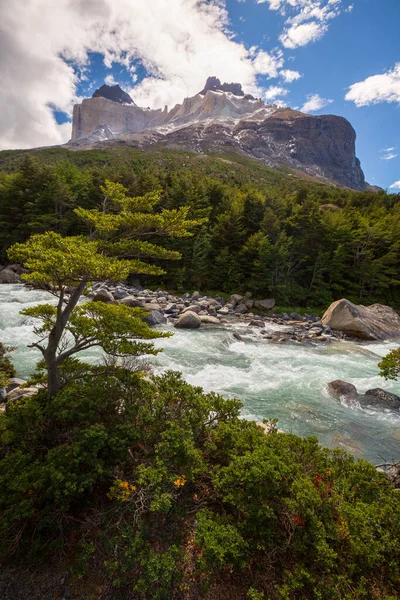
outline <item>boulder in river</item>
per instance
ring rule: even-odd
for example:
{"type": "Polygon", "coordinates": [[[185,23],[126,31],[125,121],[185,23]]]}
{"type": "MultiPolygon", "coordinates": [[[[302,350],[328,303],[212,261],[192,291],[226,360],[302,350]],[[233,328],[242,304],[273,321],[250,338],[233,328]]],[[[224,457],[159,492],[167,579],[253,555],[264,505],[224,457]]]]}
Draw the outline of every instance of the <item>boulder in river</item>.
{"type": "Polygon", "coordinates": [[[21,279],[19,275],[12,270],[8,268],[6,268],[0,271],[0,284],[9,284],[20,283],[21,279]]]}
{"type": "Polygon", "coordinates": [[[201,321],[201,323],[217,325],[220,325],[220,320],[216,317],[209,315],[199,315],[199,317],[201,321]]]}
{"type": "Polygon", "coordinates": [[[338,400],[342,400],[343,399],[351,403],[356,402],[359,406],[379,409],[400,410],[400,398],[396,395],[379,388],[369,390],[364,394],[358,393],[357,389],[353,384],[340,380],[336,380],[329,383],[327,387],[330,395],[338,400]]]}
{"type": "Polygon", "coordinates": [[[147,324],[151,326],[155,326],[167,323],[167,320],[162,311],[156,310],[151,310],[150,314],[144,317],[143,319],[147,324]]]}
{"type": "Polygon", "coordinates": [[[381,408],[394,409],[400,409],[400,397],[395,394],[386,391],[380,388],[377,388],[366,391],[364,395],[365,403],[369,400],[371,406],[377,406],[381,408]]]}
{"type": "Polygon", "coordinates": [[[322,324],[326,326],[330,326],[333,330],[340,331],[346,334],[360,339],[373,340],[377,340],[386,339],[394,337],[400,337],[400,317],[393,309],[385,305],[375,304],[370,306],[356,305],[346,299],[341,299],[331,304],[325,313],[322,318],[322,324]]]}
{"type": "Polygon", "coordinates": [[[354,385],[341,380],[336,380],[328,383],[328,390],[331,396],[339,400],[343,397],[348,398],[356,399],[358,395],[357,389],[354,385]]]}
{"type": "Polygon", "coordinates": [[[201,326],[201,319],[197,313],[190,311],[188,311],[181,314],[178,319],[174,326],[177,328],[196,329],[201,326]]]}
{"type": "Polygon", "coordinates": [[[142,307],[146,304],[145,303],[144,301],[132,295],[128,295],[120,300],[119,303],[130,307],[142,307]]]}

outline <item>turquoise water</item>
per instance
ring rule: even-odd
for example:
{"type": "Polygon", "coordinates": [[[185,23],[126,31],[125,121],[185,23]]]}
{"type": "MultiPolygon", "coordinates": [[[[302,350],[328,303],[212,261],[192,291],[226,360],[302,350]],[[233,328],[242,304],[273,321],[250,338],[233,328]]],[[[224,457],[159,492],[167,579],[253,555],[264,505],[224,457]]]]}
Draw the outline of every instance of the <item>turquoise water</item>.
{"type": "MultiPolygon", "coordinates": [[[[175,333],[173,337],[155,342],[165,350],[152,360],[157,372],[169,369],[181,371],[189,383],[203,387],[207,391],[214,390],[228,397],[238,397],[243,403],[243,416],[250,419],[279,418],[279,428],[301,435],[316,435],[324,445],[343,448],[360,457],[364,457],[376,464],[385,461],[400,460],[400,413],[350,407],[339,403],[327,394],[326,386],[331,380],[340,379],[351,382],[362,392],[375,387],[382,387],[400,395],[400,382],[385,382],[378,374],[377,362],[391,349],[398,346],[400,342],[359,343],[337,342],[324,346],[310,347],[270,344],[256,332],[251,333],[247,327],[237,325],[229,329],[214,328],[186,331],[165,327],[175,333]],[[244,341],[235,340],[234,332],[241,334],[244,341]]],[[[27,348],[27,344],[34,340],[33,320],[18,314],[21,308],[33,305],[40,301],[53,302],[53,297],[41,291],[28,291],[19,285],[1,285],[0,290],[0,341],[17,346],[13,358],[20,376],[27,377],[39,356],[36,350],[27,348]]],[[[97,360],[100,353],[93,351],[85,357],[90,360],[97,360]]]]}

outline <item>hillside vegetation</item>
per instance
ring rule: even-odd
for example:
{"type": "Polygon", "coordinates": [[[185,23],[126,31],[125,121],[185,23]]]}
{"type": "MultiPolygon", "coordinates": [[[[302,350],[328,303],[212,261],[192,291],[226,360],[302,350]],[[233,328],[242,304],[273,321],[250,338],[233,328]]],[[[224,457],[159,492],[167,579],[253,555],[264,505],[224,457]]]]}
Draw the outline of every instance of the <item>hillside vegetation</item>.
{"type": "Polygon", "coordinates": [[[207,222],[196,231],[194,239],[167,241],[165,246],[182,253],[182,260],[168,267],[168,277],[144,279],[146,285],[161,285],[180,290],[198,288],[230,293],[251,291],[256,296],[274,296],[283,305],[324,306],[343,295],[357,302],[379,301],[396,306],[400,305],[400,204],[398,195],[382,192],[360,192],[322,185],[300,174],[277,171],[234,154],[207,156],[160,149],[141,151],[122,146],[110,149],[72,152],[64,149],[46,149],[38,151],[4,151],[0,153],[0,254],[4,262],[7,249],[13,242],[26,240],[31,234],[51,229],[64,235],[79,233],[80,226],[73,210],[77,207],[93,208],[101,202],[101,187],[106,179],[124,184],[132,197],[160,189],[161,201],[157,209],[190,205],[190,218],[208,218],[207,222]]]}

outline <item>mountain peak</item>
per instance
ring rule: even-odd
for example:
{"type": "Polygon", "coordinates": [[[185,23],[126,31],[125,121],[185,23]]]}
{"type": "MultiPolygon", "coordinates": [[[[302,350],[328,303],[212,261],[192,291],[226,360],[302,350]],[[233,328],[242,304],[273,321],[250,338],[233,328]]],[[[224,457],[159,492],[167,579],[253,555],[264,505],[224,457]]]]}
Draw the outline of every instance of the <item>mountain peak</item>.
{"type": "Polygon", "coordinates": [[[244,96],[248,99],[255,99],[250,95],[245,95],[243,91],[242,87],[240,83],[221,83],[220,79],[214,76],[207,77],[207,80],[205,86],[201,92],[198,92],[202,95],[205,95],[207,91],[211,91],[228,92],[234,95],[244,97],[244,96]]]}
{"type": "Polygon", "coordinates": [[[123,104],[134,104],[134,102],[130,96],[118,85],[110,86],[104,83],[100,88],[96,89],[92,97],[94,98],[98,97],[102,97],[109,100],[123,104]]]}

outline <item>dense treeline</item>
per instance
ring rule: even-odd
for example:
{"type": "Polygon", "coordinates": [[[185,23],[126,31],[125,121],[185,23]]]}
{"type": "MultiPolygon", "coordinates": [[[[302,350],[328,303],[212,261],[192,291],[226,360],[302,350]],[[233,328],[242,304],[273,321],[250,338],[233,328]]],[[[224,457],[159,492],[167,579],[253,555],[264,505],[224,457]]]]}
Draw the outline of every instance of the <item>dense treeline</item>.
{"type": "Polygon", "coordinates": [[[106,179],[122,183],[133,196],[161,189],[160,209],[189,205],[191,218],[207,217],[207,222],[196,231],[193,239],[168,241],[166,247],[182,252],[182,260],[167,267],[168,275],[161,279],[145,279],[146,285],[159,284],[179,289],[197,288],[227,292],[251,292],[258,296],[275,296],[281,304],[322,306],[339,297],[345,296],[357,302],[381,301],[395,306],[400,304],[400,204],[398,195],[382,192],[358,192],[321,185],[295,173],[279,173],[259,163],[233,155],[204,157],[181,152],[155,150],[143,152],[128,148],[79,152],[49,149],[34,153],[0,152],[0,256],[5,260],[6,249],[14,242],[26,240],[31,234],[52,229],[64,235],[79,233],[81,227],[73,210],[77,207],[94,208],[102,203],[101,187],[106,179]]]}

